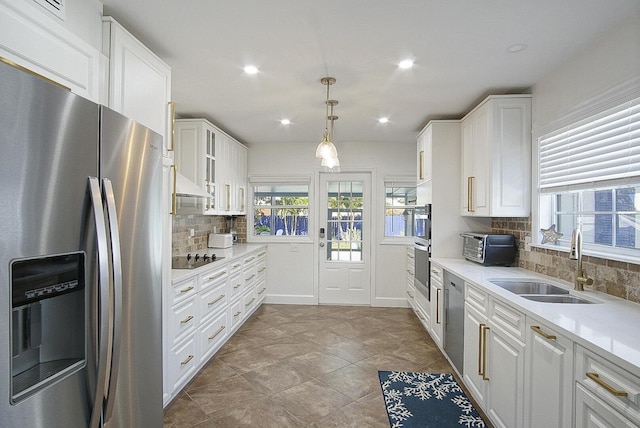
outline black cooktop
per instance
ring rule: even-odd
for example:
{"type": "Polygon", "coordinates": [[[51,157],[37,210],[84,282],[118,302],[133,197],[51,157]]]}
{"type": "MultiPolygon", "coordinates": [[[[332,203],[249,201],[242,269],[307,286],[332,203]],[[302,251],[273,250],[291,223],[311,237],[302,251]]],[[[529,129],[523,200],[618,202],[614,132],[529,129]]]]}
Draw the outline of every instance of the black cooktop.
{"type": "Polygon", "coordinates": [[[224,259],[224,257],[218,257],[214,254],[210,256],[209,255],[201,256],[198,254],[192,257],[189,253],[187,256],[178,256],[172,257],[172,269],[193,269],[224,259]]]}

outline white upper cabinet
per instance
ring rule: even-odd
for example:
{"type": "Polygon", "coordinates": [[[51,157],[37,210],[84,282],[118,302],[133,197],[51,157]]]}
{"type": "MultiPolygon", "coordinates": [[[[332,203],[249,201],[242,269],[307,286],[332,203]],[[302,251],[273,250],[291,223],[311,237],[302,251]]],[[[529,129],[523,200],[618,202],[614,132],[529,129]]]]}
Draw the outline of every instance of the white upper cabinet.
{"type": "Polygon", "coordinates": [[[169,156],[169,152],[172,148],[171,125],[169,103],[171,99],[171,68],[111,17],[103,17],[103,53],[109,57],[109,73],[108,106],[113,109],[153,130],[164,137],[163,154],[169,156]]]}
{"type": "Polygon", "coordinates": [[[531,95],[505,95],[489,97],[462,119],[461,126],[462,149],[461,212],[462,216],[499,217],[526,217],[530,215],[531,159],[531,95]]]}
{"type": "Polygon", "coordinates": [[[212,198],[181,198],[178,211],[182,213],[198,213],[206,215],[233,215],[246,214],[247,153],[247,148],[204,119],[177,119],[175,123],[175,134],[176,144],[175,159],[177,170],[186,177],[202,188],[212,198]]]}
{"type": "Polygon", "coordinates": [[[70,89],[74,93],[96,102],[101,102],[101,82],[102,70],[106,63],[105,57],[94,47],[70,31],[54,18],[50,18],[35,2],[0,0],[0,56],[14,63],[34,72],[70,89]]]}

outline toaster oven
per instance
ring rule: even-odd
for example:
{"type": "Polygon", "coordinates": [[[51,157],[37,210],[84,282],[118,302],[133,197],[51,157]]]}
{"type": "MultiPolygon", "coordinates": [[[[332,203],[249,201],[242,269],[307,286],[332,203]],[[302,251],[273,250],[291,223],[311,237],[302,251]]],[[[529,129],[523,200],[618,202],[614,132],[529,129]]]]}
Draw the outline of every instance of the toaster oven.
{"type": "Polygon", "coordinates": [[[509,266],[515,262],[517,251],[517,244],[514,235],[508,234],[492,234],[468,232],[460,235],[463,239],[463,257],[468,260],[485,265],[492,265],[509,266]]]}

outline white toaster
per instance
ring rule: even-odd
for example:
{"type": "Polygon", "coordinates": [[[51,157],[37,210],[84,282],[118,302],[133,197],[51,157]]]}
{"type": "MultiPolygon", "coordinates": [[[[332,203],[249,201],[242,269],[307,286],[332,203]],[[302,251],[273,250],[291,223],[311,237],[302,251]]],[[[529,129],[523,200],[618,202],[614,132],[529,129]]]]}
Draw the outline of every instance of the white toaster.
{"type": "Polygon", "coordinates": [[[208,248],[230,248],[233,244],[233,236],[230,234],[222,234],[210,233],[208,239],[208,248]]]}

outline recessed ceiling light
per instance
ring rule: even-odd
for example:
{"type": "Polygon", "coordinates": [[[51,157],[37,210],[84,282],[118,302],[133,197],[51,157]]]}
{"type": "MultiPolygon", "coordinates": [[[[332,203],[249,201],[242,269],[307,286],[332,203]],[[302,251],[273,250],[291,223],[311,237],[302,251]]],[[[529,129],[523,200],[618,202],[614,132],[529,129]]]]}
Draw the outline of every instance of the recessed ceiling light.
{"type": "Polygon", "coordinates": [[[407,69],[411,68],[414,64],[414,61],[411,59],[405,59],[398,64],[398,67],[402,69],[407,69]]]}
{"type": "Polygon", "coordinates": [[[244,72],[251,75],[256,74],[258,73],[258,69],[256,66],[250,65],[248,65],[244,67],[244,72]]]}
{"type": "Polygon", "coordinates": [[[513,45],[512,45],[507,48],[509,52],[514,53],[520,52],[526,49],[528,45],[524,44],[515,44],[513,45]]]}
{"type": "Polygon", "coordinates": [[[389,122],[389,118],[387,117],[382,117],[378,119],[378,122],[382,124],[385,124],[389,122]]]}
{"type": "Polygon", "coordinates": [[[283,125],[289,125],[291,123],[289,119],[281,119],[280,122],[283,125]]]}

